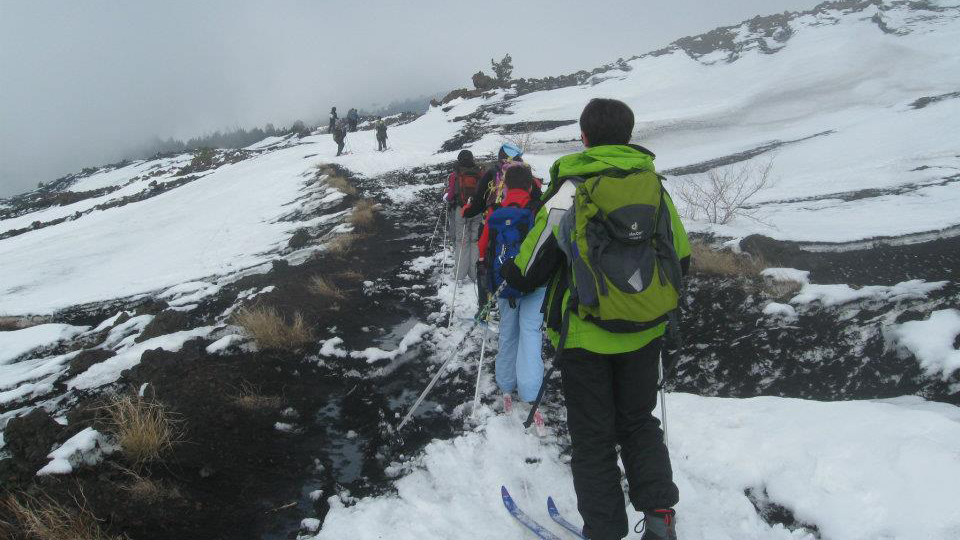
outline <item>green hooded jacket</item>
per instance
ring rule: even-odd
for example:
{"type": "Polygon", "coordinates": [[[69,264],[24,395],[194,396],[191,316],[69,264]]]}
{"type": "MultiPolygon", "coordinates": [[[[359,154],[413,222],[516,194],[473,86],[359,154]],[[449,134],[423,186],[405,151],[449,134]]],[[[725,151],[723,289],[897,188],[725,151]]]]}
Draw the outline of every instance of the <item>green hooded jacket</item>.
{"type": "MultiPolygon", "coordinates": [[[[653,153],[641,147],[632,145],[606,145],[589,148],[582,152],[561,157],[551,166],[549,187],[543,198],[545,205],[537,214],[534,226],[529,232],[513,262],[505,265],[501,273],[510,285],[521,290],[530,290],[548,283],[549,288],[545,299],[544,310],[548,334],[554,346],[558,346],[562,315],[565,311],[569,296],[567,285],[567,261],[556,240],[557,228],[554,224],[545,244],[538,241],[547,226],[550,202],[569,177],[587,178],[612,168],[627,170],[654,170],[653,153]]],[[[641,348],[665,333],[666,323],[636,333],[612,333],[581,319],[574,313],[569,313],[569,328],[564,348],[582,348],[598,354],[615,354],[633,351],[641,348]]],[[[664,199],[671,216],[671,226],[675,249],[685,272],[689,263],[690,249],[686,231],[668,194],[664,199]]]]}

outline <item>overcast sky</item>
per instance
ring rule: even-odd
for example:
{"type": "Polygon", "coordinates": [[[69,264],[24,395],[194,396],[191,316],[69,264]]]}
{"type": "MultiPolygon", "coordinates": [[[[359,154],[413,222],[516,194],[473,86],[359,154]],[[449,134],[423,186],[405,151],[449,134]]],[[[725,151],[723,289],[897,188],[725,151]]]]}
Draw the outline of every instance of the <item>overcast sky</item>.
{"type": "Polygon", "coordinates": [[[514,60],[514,77],[533,77],[568,73],[659,48],[680,37],[739,22],[755,15],[810,8],[817,0],[609,0],[604,2],[555,0],[485,0],[474,2],[429,0],[199,1],[163,0],[118,1],[110,0],[0,0],[0,197],[17,193],[81,168],[116,161],[152,136],[186,138],[220,129],[321,119],[333,104],[344,110],[471,85],[469,76],[509,52],[514,60]]]}

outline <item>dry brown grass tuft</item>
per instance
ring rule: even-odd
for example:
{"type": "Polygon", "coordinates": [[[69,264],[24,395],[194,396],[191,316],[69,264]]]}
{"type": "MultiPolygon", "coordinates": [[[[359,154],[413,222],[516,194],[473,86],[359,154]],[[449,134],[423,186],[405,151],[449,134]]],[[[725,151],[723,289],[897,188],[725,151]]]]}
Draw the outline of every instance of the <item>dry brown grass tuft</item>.
{"type": "Polygon", "coordinates": [[[290,323],[274,308],[265,306],[255,306],[250,308],[242,308],[233,317],[234,323],[244,328],[261,347],[294,350],[305,343],[312,341],[314,337],[313,330],[308,326],[300,313],[296,311],[290,323]]]}
{"type": "Polygon", "coordinates": [[[759,257],[746,254],[737,254],[727,249],[717,250],[704,243],[693,241],[691,245],[692,254],[691,259],[691,272],[695,274],[720,276],[756,278],[763,269],[767,267],[766,263],[759,257]]]}
{"type": "Polygon", "coordinates": [[[240,386],[238,393],[233,400],[234,404],[240,408],[250,411],[278,410],[282,403],[282,399],[278,396],[272,396],[264,395],[259,387],[254,386],[248,382],[243,382],[240,386]]]}
{"type": "Polygon", "coordinates": [[[10,528],[11,538],[17,533],[27,538],[42,540],[120,540],[120,537],[110,535],[102,529],[97,518],[78,501],[76,507],[67,506],[54,500],[47,495],[37,496],[22,493],[18,496],[9,496],[3,501],[2,505],[16,523],[6,524],[6,528],[10,528]]]}
{"type": "Polygon", "coordinates": [[[358,192],[357,189],[344,178],[339,176],[331,175],[327,180],[327,184],[349,196],[357,196],[358,192]]]}
{"type": "Polygon", "coordinates": [[[182,499],[182,494],[176,486],[169,485],[163,481],[140,477],[122,488],[138,501],[149,504],[154,504],[167,499],[182,499]]]}
{"type": "Polygon", "coordinates": [[[125,458],[136,468],[148,463],[160,461],[163,456],[179,440],[180,434],[178,423],[161,403],[150,401],[138,396],[125,395],[113,397],[110,403],[104,407],[109,419],[110,429],[116,436],[125,458]]]}
{"type": "Polygon", "coordinates": [[[335,237],[326,243],[326,251],[335,254],[345,254],[350,252],[355,246],[356,241],[362,238],[362,235],[350,233],[335,236],[335,237]]]}
{"type": "Polygon", "coordinates": [[[308,290],[313,294],[320,297],[331,300],[344,300],[346,296],[343,291],[332,282],[320,275],[315,275],[310,278],[308,286],[308,290]]]}
{"type": "Polygon", "coordinates": [[[176,486],[162,480],[157,480],[145,477],[132,470],[127,469],[120,467],[120,470],[130,477],[130,483],[121,486],[131,497],[140,502],[150,504],[154,504],[165,499],[178,499],[182,498],[182,494],[176,486]]]}
{"type": "Polygon", "coordinates": [[[804,285],[799,282],[791,280],[775,280],[764,277],[759,285],[759,289],[770,297],[776,300],[782,300],[791,298],[798,294],[804,285]]]}
{"type": "Polygon", "coordinates": [[[335,274],[337,278],[343,281],[354,282],[358,282],[363,280],[363,275],[357,271],[351,269],[339,272],[335,274]]]}
{"type": "Polygon", "coordinates": [[[375,223],[375,203],[367,199],[362,199],[355,204],[350,219],[351,224],[356,228],[362,230],[366,230],[372,228],[375,223]]]}

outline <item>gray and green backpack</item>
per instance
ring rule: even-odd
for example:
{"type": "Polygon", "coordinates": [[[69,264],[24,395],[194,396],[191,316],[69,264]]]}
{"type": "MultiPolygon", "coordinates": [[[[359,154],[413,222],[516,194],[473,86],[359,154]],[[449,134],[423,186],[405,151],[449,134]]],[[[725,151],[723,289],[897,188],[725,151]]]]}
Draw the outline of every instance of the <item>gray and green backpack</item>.
{"type": "Polygon", "coordinates": [[[574,198],[573,211],[566,216],[567,247],[572,277],[569,307],[579,317],[613,333],[636,332],[651,328],[667,320],[669,314],[678,307],[682,274],[679,260],[674,246],[670,212],[665,201],[666,193],[662,183],[663,178],[651,170],[631,170],[611,169],[579,182],[574,198]]]}

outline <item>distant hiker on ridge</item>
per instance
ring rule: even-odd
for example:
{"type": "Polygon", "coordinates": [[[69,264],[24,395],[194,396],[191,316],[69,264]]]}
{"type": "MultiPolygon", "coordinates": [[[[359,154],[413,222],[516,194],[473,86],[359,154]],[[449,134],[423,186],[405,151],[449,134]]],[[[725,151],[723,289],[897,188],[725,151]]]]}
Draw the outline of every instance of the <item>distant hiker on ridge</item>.
{"type": "MultiPolygon", "coordinates": [[[[620,445],[620,455],[629,485],[629,498],[635,509],[644,513],[644,540],[676,540],[674,507],[680,499],[660,423],[652,414],[657,402],[662,343],[668,323],[674,330],[682,277],[689,264],[690,248],[683,224],[653,165],[654,153],[630,143],[635,115],[625,103],[610,99],[593,99],[587,104],[579,120],[585,151],[559,158],[551,167],[551,182],[534,225],[515,258],[505,263],[500,273],[509,285],[525,293],[550,283],[543,309],[549,336],[558,352],[553,364],[560,367],[571,444],[571,465],[579,512],[584,520],[583,535],[592,540],[622,539],[629,533],[615,445],[620,445]]],[[[672,363],[664,362],[664,374],[668,373],[672,363]]]]}
{"type": "Polygon", "coordinates": [[[338,117],[336,108],[335,106],[331,108],[329,119],[329,127],[328,132],[333,135],[338,117]]]}
{"type": "MultiPolygon", "coordinates": [[[[501,291],[497,300],[500,315],[499,334],[499,348],[495,362],[495,379],[503,395],[503,409],[508,415],[512,408],[512,393],[516,390],[520,400],[527,403],[536,401],[543,379],[541,311],[546,288],[541,286],[525,294],[509,286],[498,289],[503,280],[500,274],[502,265],[516,256],[526,235],[533,228],[538,202],[529,194],[535,183],[530,167],[524,163],[516,162],[505,171],[504,179],[507,191],[499,206],[489,214],[478,243],[481,265],[486,263],[487,275],[492,276],[488,285],[490,291],[501,291]]],[[[540,410],[533,415],[538,433],[542,433],[545,424],[540,410]]]]}
{"type": "Polygon", "coordinates": [[[351,108],[348,112],[347,116],[347,120],[349,124],[349,131],[353,132],[357,131],[357,126],[359,122],[359,114],[355,108],[351,108]]]}
{"type": "Polygon", "coordinates": [[[347,127],[346,123],[343,119],[339,119],[334,128],[333,137],[338,147],[336,156],[341,156],[344,148],[347,132],[347,127]]]}
{"type": "Polygon", "coordinates": [[[383,151],[387,149],[386,140],[387,142],[387,127],[384,122],[382,117],[378,117],[378,119],[375,125],[376,136],[378,143],[378,151],[383,151]]]}
{"type": "Polygon", "coordinates": [[[456,279],[461,280],[468,277],[473,281],[477,282],[477,267],[478,253],[476,243],[481,222],[481,217],[477,216],[465,218],[461,216],[463,208],[476,189],[481,173],[475,162],[472,152],[468,150],[463,150],[458,154],[456,168],[449,175],[446,189],[443,198],[449,206],[449,218],[450,236],[453,240],[455,248],[454,257],[459,263],[456,279]]]}

